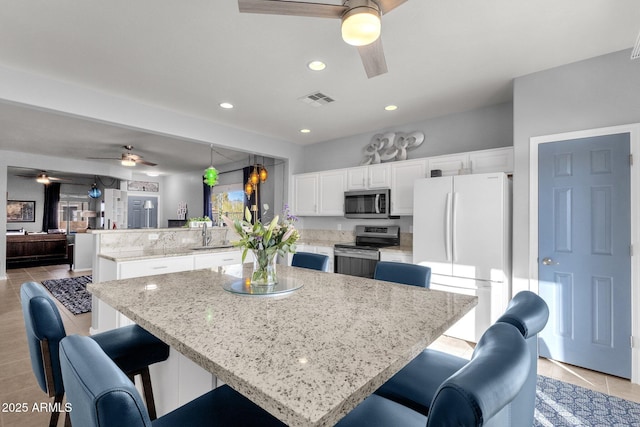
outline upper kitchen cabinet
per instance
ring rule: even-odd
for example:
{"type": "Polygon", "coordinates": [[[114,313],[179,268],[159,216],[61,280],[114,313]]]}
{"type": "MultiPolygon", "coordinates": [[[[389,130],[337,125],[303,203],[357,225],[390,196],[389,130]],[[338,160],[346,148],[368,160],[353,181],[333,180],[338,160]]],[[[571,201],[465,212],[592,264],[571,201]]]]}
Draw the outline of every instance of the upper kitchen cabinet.
{"type": "Polygon", "coordinates": [[[426,174],[427,162],[425,158],[421,159],[391,163],[391,215],[413,215],[413,193],[414,183],[416,179],[425,178],[426,174]]]}
{"type": "Polygon", "coordinates": [[[342,216],[344,213],[343,205],[347,174],[345,169],[294,175],[294,208],[294,213],[299,216],[313,216],[317,215],[328,216],[342,216]]]}
{"type": "Polygon", "coordinates": [[[460,174],[502,172],[509,173],[513,171],[513,147],[506,147],[504,148],[492,149],[432,157],[428,158],[428,177],[431,173],[431,171],[440,169],[442,172],[442,176],[451,176],[460,174]]]}
{"type": "Polygon", "coordinates": [[[513,151],[513,147],[505,147],[507,148],[484,150],[469,153],[469,166],[473,174],[482,173],[502,172],[509,173],[513,172],[513,166],[514,160],[513,151]]]}
{"type": "Polygon", "coordinates": [[[383,188],[391,188],[391,163],[385,163],[383,164],[379,164],[349,168],[347,171],[347,190],[357,190],[383,188]]]}

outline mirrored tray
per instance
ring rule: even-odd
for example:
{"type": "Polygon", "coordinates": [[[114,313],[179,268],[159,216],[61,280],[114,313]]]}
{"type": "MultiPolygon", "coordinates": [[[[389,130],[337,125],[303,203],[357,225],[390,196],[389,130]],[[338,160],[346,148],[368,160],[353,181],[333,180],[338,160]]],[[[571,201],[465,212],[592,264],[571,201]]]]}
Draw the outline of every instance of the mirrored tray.
{"type": "Polygon", "coordinates": [[[251,285],[249,276],[223,285],[223,289],[229,292],[237,294],[255,296],[274,296],[287,294],[301,288],[303,285],[300,281],[289,278],[278,278],[278,283],[270,286],[261,286],[251,285]]]}

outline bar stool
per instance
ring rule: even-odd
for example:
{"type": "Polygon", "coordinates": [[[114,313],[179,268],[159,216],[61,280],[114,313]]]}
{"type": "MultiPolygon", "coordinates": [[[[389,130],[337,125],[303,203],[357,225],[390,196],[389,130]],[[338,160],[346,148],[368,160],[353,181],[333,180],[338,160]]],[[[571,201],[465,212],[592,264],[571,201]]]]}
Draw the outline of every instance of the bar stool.
{"type": "Polygon", "coordinates": [[[291,265],[295,267],[299,267],[321,271],[326,272],[328,268],[329,258],[328,256],[320,254],[305,252],[296,252],[293,256],[291,265]]]}
{"type": "Polygon", "coordinates": [[[428,417],[404,405],[376,394],[371,395],[339,422],[335,427],[384,426],[422,427],[451,426],[507,426],[512,415],[509,406],[521,391],[529,371],[529,356],[527,346],[524,339],[515,326],[505,323],[496,323],[485,332],[479,341],[470,361],[447,378],[436,388],[428,417]]]}
{"type": "MultiPolygon", "coordinates": [[[[60,368],[59,343],[67,335],[59,312],[54,302],[42,285],[35,282],[27,282],[21,285],[20,294],[32,367],[37,381],[42,390],[54,399],[54,403],[61,403],[65,392],[60,368]]],[[[169,355],[169,346],[142,328],[137,325],[131,325],[91,336],[132,381],[135,375],[141,375],[145,398],[150,417],[156,419],[156,412],[148,365],[166,360],[169,355]]],[[[56,426],[60,413],[55,411],[51,413],[50,426],[56,426]]],[[[65,425],[69,423],[68,412],[65,425]]]]}
{"type": "MultiPolygon", "coordinates": [[[[426,349],[378,389],[375,394],[385,397],[427,415],[435,393],[441,382],[457,371],[469,362],[465,359],[432,349],[426,349]]],[[[542,298],[530,291],[522,291],[513,297],[503,315],[495,323],[507,323],[513,326],[520,332],[526,343],[528,351],[528,364],[526,381],[517,397],[510,403],[511,411],[518,416],[514,417],[510,426],[532,426],[534,419],[538,353],[537,344],[537,335],[546,325],[550,313],[547,305],[542,298]]]]}
{"type": "Polygon", "coordinates": [[[430,267],[414,264],[386,261],[379,261],[376,265],[374,273],[374,279],[410,285],[429,288],[430,284],[431,271],[430,267]]]}
{"type": "Polygon", "coordinates": [[[222,426],[264,427],[286,427],[283,423],[227,385],[215,389],[155,420],[151,421],[141,402],[141,398],[134,386],[94,341],[87,337],[76,335],[70,335],[62,340],[60,346],[60,357],[61,371],[67,391],[67,398],[72,406],[71,418],[74,425],[85,427],[100,427],[123,426],[131,427],[222,426]]]}

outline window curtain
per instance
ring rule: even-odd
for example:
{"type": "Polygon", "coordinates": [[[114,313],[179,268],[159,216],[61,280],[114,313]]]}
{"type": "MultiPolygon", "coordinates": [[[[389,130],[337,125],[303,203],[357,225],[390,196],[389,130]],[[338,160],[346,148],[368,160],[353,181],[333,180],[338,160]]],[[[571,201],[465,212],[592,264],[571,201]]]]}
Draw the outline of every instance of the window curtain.
{"type": "Polygon", "coordinates": [[[58,206],[60,199],[60,183],[51,183],[44,186],[44,207],[42,231],[46,232],[51,229],[59,229],[58,216],[58,206]]]}
{"type": "MultiPolygon", "coordinates": [[[[253,222],[261,220],[260,197],[259,198],[260,188],[260,182],[256,186],[256,191],[254,191],[250,197],[244,199],[244,206],[249,209],[252,215],[253,222]],[[254,205],[259,208],[255,212],[251,209],[254,205]],[[256,216],[256,218],[253,217],[256,216]]],[[[247,183],[252,170],[253,170],[253,166],[243,167],[243,183],[247,183]]]]}
{"type": "Polygon", "coordinates": [[[211,200],[212,190],[211,192],[212,187],[205,183],[203,183],[203,217],[208,217],[213,220],[212,209],[212,204],[211,200]]]}

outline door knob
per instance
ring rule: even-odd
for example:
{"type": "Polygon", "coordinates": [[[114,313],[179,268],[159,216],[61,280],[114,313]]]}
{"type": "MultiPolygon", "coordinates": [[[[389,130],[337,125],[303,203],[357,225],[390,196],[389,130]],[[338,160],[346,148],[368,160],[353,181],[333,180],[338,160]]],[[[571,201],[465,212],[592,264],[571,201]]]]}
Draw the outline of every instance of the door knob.
{"type": "Polygon", "coordinates": [[[546,258],[543,258],[542,263],[545,265],[556,265],[560,264],[558,262],[554,262],[552,258],[548,257],[544,257],[546,258]]]}

